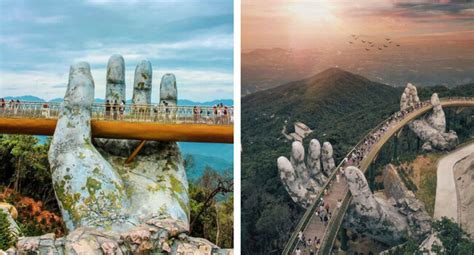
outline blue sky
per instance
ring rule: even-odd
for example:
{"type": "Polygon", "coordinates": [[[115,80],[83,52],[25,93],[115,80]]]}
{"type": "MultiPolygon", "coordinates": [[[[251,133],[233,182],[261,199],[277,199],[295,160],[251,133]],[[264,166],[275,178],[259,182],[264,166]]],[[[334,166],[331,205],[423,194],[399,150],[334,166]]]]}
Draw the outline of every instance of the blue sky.
{"type": "Polygon", "coordinates": [[[42,1],[0,0],[0,97],[5,96],[33,95],[46,99],[51,99],[64,96],[69,67],[74,62],[85,61],[90,63],[96,87],[96,97],[105,98],[105,85],[106,65],[109,57],[113,54],[121,54],[125,57],[126,71],[127,99],[132,97],[134,68],[143,59],[148,59],[153,64],[153,89],[152,100],[156,102],[159,95],[159,85],[162,75],[168,72],[174,73],[177,78],[179,98],[200,101],[233,98],[233,2],[226,0],[209,0],[205,1],[193,0],[183,1],[169,0],[126,0],[42,1]]]}

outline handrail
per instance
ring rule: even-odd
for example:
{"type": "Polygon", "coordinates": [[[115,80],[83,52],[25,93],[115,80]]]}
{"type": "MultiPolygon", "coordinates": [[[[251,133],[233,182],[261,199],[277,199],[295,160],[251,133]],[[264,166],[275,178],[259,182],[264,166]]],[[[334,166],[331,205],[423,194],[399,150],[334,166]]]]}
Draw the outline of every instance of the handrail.
{"type": "MultiPolygon", "coordinates": [[[[233,123],[233,116],[234,110],[232,106],[179,106],[146,104],[142,105],[128,104],[123,105],[100,103],[95,103],[90,107],[92,120],[124,121],[129,122],[148,122],[171,123],[190,123],[216,125],[228,125],[233,123]]],[[[6,101],[0,103],[0,116],[11,118],[30,118],[53,119],[58,118],[61,111],[62,103],[54,102],[12,102],[6,101]]]]}
{"type": "MultiPolygon", "coordinates": [[[[287,255],[291,254],[297,246],[297,236],[300,231],[305,231],[314,214],[324,190],[325,190],[330,183],[334,180],[337,173],[344,162],[344,160],[342,160],[331,174],[326,182],[318,193],[314,202],[306,211],[304,215],[300,219],[297,225],[285,247],[282,254],[287,255]]],[[[338,223],[337,230],[333,235],[333,228],[330,229],[331,224],[328,224],[326,232],[322,240],[321,246],[321,250],[330,249],[326,252],[329,252],[333,245],[335,236],[336,235],[342,221],[343,214],[338,214],[330,219],[335,218],[333,222],[337,220],[338,223]],[[330,240],[331,245],[325,243],[330,240]],[[330,233],[326,233],[329,229],[330,233]],[[325,247],[329,246],[329,248],[325,247]]],[[[376,131],[380,129],[384,124],[388,123],[402,111],[397,111],[378,124],[378,125],[369,131],[346,155],[345,158],[348,158],[354,151],[360,147],[360,145],[376,131]]],[[[409,111],[397,122],[401,121],[417,110],[427,111],[432,108],[431,102],[428,100],[420,103],[418,108],[412,106],[404,110],[409,111]],[[422,109],[427,106],[427,109],[422,109]]],[[[349,204],[351,197],[349,190],[348,189],[341,207],[338,212],[345,212],[349,204]]],[[[450,98],[444,99],[440,102],[459,101],[472,101],[474,98],[466,97],[452,97],[450,98]]],[[[369,151],[374,148],[372,146],[369,151]]],[[[321,253],[325,255],[329,253],[321,253]]],[[[357,163],[362,163],[362,160],[357,163]]],[[[368,153],[366,153],[365,158],[368,153]]]]}

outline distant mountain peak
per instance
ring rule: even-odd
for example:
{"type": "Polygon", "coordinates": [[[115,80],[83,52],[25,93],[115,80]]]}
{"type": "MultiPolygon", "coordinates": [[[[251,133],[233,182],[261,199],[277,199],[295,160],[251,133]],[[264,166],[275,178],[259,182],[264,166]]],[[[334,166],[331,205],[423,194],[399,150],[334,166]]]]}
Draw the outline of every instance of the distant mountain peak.
{"type": "Polygon", "coordinates": [[[364,77],[336,67],[332,67],[325,70],[307,79],[308,83],[317,83],[326,82],[331,83],[338,82],[342,82],[346,81],[351,83],[355,81],[359,81],[361,83],[368,83],[373,82],[368,79],[364,77]]]}

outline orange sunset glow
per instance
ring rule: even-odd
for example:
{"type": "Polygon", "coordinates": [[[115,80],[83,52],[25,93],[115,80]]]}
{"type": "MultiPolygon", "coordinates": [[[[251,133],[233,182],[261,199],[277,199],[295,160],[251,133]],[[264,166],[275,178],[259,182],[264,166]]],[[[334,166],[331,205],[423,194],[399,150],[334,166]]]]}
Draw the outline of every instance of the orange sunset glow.
{"type": "Polygon", "coordinates": [[[337,67],[366,77],[372,80],[394,86],[404,86],[408,81],[421,85],[451,85],[474,83],[474,3],[470,0],[438,1],[416,0],[359,0],[355,1],[341,0],[242,0],[242,71],[243,91],[250,91],[257,87],[269,87],[310,76],[331,67],[337,67]]]}
{"type": "Polygon", "coordinates": [[[466,1],[403,1],[369,0],[352,1],[342,0],[277,0],[273,1],[259,0],[244,0],[242,4],[242,44],[244,49],[269,48],[279,47],[284,48],[310,48],[327,45],[346,43],[349,34],[361,35],[375,39],[387,36],[393,37],[403,40],[416,40],[426,36],[446,37],[448,38],[454,36],[458,39],[474,40],[474,4],[466,1]]]}

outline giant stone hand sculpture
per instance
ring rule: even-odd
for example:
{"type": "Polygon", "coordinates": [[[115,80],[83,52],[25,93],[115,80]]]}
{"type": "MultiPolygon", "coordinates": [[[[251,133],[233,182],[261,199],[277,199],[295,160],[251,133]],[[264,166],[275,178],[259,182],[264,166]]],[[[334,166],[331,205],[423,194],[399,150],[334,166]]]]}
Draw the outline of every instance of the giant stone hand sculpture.
{"type": "Polygon", "coordinates": [[[305,152],[302,143],[298,141],[292,142],[292,151],[290,160],[283,156],[279,157],[277,161],[277,165],[280,173],[280,177],[286,189],[293,201],[304,207],[306,207],[313,203],[318,193],[328,178],[322,174],[321,167],[321,147],[319,141],[312,139],[309,146],[308,156],[305,164],[305,152]]]}
{"type": "MultiPolygon", "coordinates": [[[[22,238],[17,245],[18,253],[35,252],[51,254],[136,254],[169,252],[175,254],[209,254],[218,247],[204,239],[188,237],[190,212],[187,180],[182,158],[176,142],[148,142],[132,164],[124,165],[125,160],[140,142],[134,141],[107,139],[91,139],[91,110],[94,99],[94,84],[88,63],[79,63],[71,66],[68,86],[49,152],[53,183],[62,214],[69,233],[66,237],[55,239],[53,234],[37,237],[22,238]]],[[[151,95],[151,64],[146,60],[137,65],[133,99],[134,104],[143,104],[150,103],[151,95]]],[[[107,74],[107,81],[124,76],[124,68],[111,68],[120,57],[112,56],[108,70],[115,69],[107,74]]],[[[122,86],[112,86],[107,91],[108,95],[122,92],[122,86]]],[[[176,91],[167,94],[167,99],[176,105],[176,91]]]]}
{"type": "MultiPolygon", "coordinates": [[[[453,131],[446,132],[446,120],[445,115],[439,100],[438,96],[435,92],[431,98],[431,104],[433,105],[433,109],[432,113],[426,115],[422,118],[413,121],[408,124],[410,128],[424,143],[422,147],[425,150],[429,151],[433,149],[444,150],[449,150],[454,148],[458,142],[458,138],[455,132],[453,131]]],[[[409,83],[408,83],[401,98],[400,104],[401,110],[405,109],[420,103],[418,96],[416,87],[409,83]]]]}
{"type": "Polygon", "coordinates": [[[416,199],[413,193],[407,190],[400,178],[394,169],[384,169],[391,172],[384,175],[384,182],[387,175],[393,176],[392,184],[399,187],[403,185],[402,192],[394,193],[390,193],[394,190],[386,190],[386,195],[392,200],[387,200],[380,197],[376,197],[371,191],[364,175],[359,169],[353,166],[350,166],[345,169],[345,174],[350,191],[352,195],[352,199],[347,211],[344,222],[345,227],[357,233],[363,234],[390,246],[397,245],[404,242],[407,234],[416,240],[421,241],[431,232],[431,218],[426,211],[423,203],[416,199]]]}

